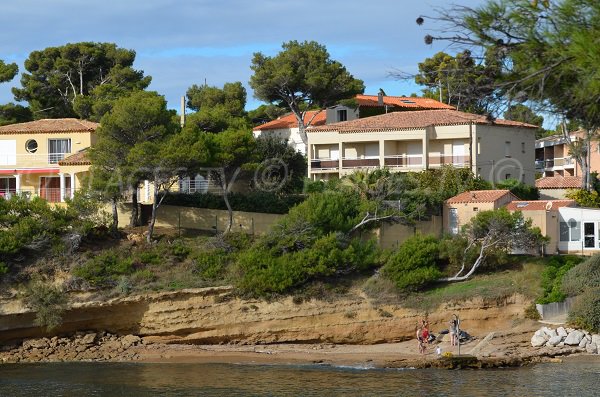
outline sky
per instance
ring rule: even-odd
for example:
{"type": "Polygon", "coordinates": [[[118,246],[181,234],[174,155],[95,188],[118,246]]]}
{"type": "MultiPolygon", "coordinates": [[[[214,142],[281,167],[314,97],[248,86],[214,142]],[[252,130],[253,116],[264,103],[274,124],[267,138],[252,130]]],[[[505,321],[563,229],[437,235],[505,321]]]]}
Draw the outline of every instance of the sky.
{"type": "MultiPolygon", "coordinates": [[[[390,74],[396,71],[415,73],[418,69],[418,63],[442,50],[455,52],[443,43],[425,44],[423,39],[433,24],[419,26],[414,22],[419,15],[432,15],[435,7],[447,7],[450,3],[443,0],[375,0],[371,2],[351,0],[305,0],[299,1],[271,0],[26,0],[0,2],[0,59],[18,64],[21,72],[25,60],[32,51],[81,41],[112,42],[122,48],[133,49],[137,54],[134,67],[153,77],[149,89],[164,95],[170,108],[178,110],[181,97],[192,84],[206,84],[221,87],[227,82],[241,81],[248,91],[247,109],[253,109],[261,104],[254,96],[248,84],[251,73],[250,66],[253,53],[260,52],[271,57],[281,51],[281,44],[290,40],[314,40],[325,46],[333,59],[341,62],[351,74],[365,82],[365,93],[375,95],[381,87],[389,95],[407,95],[420,92],[420,88],[412,82],[395,80],[390,74]]],[[[0,85],[0,103],[15,102],[10,89],[20,85],[18,75],[13,81],[0,85]]],[[[485,0],[455,0],[458,5],[472,6],[483,4],[485,0]]]]}

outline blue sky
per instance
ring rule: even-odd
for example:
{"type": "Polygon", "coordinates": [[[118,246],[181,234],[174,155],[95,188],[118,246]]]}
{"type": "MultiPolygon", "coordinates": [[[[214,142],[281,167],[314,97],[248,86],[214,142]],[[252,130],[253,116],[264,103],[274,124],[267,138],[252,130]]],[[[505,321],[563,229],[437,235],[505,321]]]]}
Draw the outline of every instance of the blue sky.
{"type": "MultiPolygon", "coordinates": [[[[314,40],[326,46],[333,59],[340,61],[356,77],[365,81],[367,94],[376,94],[381,87],[390,95],[408,95],[421,90],[414,83],[398,81],[389,76],[395,70],[415,73],[419,62],[441,50],[447,50],[444,44],[424,45],[423,36],[428,33],[427,24],[418,27],[414,21],[420,14],[431,15],[433,8],[449,5],[445,0],[377,0],[369,2],[350,0],[309,0],[297,1],[275,0],[119,0],[19,0],[0,3],[0,60],[17,63],[24,70],[23,62],[31,51],[78,41],[111,42],[137,52],[135,66],[154,78],[149,88],[165,95],[171,108],[178,108],[180,99],[189,86],[206,82],[210,85],[221,86],[226,82],[241,81],[248,90],[248,110],[256,107],[261,103],[254,98],[247,83],[251,74],[250,65],[252,54],[259,51],[274,56],[280,49],[282,43],[291,40],[314,40]]],[[[14,101],[10,88],[19,85],[19,77],[0,86],[0,103],[14,101]]],[[[482,4],[484,0],[456,0],[458,4],[472,6],[482,4]]]]}

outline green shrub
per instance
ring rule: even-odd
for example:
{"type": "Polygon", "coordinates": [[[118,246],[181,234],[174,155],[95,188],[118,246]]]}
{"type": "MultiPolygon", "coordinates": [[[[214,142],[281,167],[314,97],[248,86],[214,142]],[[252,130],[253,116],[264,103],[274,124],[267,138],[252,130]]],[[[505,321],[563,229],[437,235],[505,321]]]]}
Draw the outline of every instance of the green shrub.
{"type": "Polygon", "coordinates": [[[0,278],[3,275],[8,273],[9,271],[9,267],[4,262],[0,261],[0,278]]]}
{"type": "Polygon", "coordinates": [[[562,283],[564,275],[571,269],[577,265],[581,260],[580,258],[572,256],[554,256],[547,262],[546,266],[541,275],[541,286],[543,290],[543,295],[535,301],[537,302],[535,303],[544,304],[555,302],[562,302],[567,296],[562,290],[562,283]]]}
{"type": "Polygon", "coordinates": [[[588,288],[595,288],[600,287],[600,254],[596,254],[588,259],[567,271],[562,280],[561,292],[569,296],[576,296],[584,292],[588,288]]]}
{"type": "Polygon", "coordinates": [[[228,264],[229,258],[227,253],[224,250],[219,249],[210,251],[198,253],[192,257],[196,269],[196,273],[204,280],[216,280],[223,277],[228,264]]]}
{"type": "Polygon", "coordinates": [[[163,261],[164,259],[159,252],[157,252],[154,250],[150,250],[148,251],[144,251],[138,254],[136,259],[141,263],[147,265],[160,265],[163,261]]]}
{"type": "Polygon", "coordinates": [[[56,328],[62,324],[63,314],[67,307],[68,297],[62,289],[40,280],[33,280],[27,287],[25,292],[24,301],[28,307],[36,312],[35,324],[49,331],[56,328]]]}
{"type": "Polygon", "coordinates": [[[110,286],[115,285],[118,278],[122,275],[130,275],[135,271],[132,258],[124,258],[120,255],[112,251],[104,252],[89,260],[84,264],[72,270],[73,275],[84,279],[94,286],[110,286]]]}
{"type": "Polygon", "coordinates": [[[176,258],[181,261],[188,257],[188,256],[191,252],[192,251],[190,247],[185,245],[182,241],[175,241],[171,246],[171,255],[172,255],[176,258]]]}
{"type": "Polygon", "coordinates": [[[439,241],[434,236],[428,236],[416,235],[406,240],[396,252],[392,253],[382,269],[382,274],[395,283],[396,287],[402,290],[416,290],[434,281],[442,276],[442,274],[438,266],[440,247],[439,241]]]}
{"type": "Polygon", "coordinates": [[[596,287],[597,288],[587,288],[582,294],[578,296],[569,314],[569,321],[580,327],[594,333],[600,332],[600,288],[596,287]]]}
{"type": "Polygon", "coordinates": [[[310,281],[360,272],[380,264],[381,252],[373,241],[363,242],[358,239],[348,241],[341,235],[331,233],[316,240],[310,248],[279,254],[263,247],[254,247],[239,254],[237,262],[241,275],[238,285],[244,292],[254,295],[265,296],[275,293],[283,293],[303,285],[310,281]]]}

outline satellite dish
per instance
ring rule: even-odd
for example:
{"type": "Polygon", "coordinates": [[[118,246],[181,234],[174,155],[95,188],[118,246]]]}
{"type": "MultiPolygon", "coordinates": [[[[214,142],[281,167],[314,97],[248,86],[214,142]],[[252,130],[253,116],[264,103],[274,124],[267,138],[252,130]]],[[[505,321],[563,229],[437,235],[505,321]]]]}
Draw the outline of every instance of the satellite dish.
{"type": "Polygon", "coordinates": [[[545,207],[546,211],[548,211],[552,208],[553,204],[553,202],[551,201],[549,201],[547,202],[545,207]]]}

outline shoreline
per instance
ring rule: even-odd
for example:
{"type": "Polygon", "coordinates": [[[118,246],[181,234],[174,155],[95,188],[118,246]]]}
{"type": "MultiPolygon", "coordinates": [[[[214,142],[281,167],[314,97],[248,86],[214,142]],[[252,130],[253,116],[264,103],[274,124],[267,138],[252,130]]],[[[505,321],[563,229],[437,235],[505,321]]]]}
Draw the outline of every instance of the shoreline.
{"type": "Polygon", "coordinates": [[[300,365],[365,369],[419,369],[430,368],[453,369],[475,369],[517,367],[542,363],[559,363],[564,361],[581,360],[600,363],[600,355],[587,353],[576,347],[554,350],[543,348],[519,348],[519,343],[504,344],[495,354],[470,355],[484,342],[476,339],[463,345],[460,357],[455,347],[451,357],[438,357],[433,350],[439,345],[443,351],[452,351],[447,341],[430,346],[425,356],[418,353],[415,341],[362,345],[316,343],[308,344],[271,344],[261,345],[253,344],[237,345],[233,344],[211,345],[153,343],[133,335],[119,337],[115,335],[82,333],[67,342],[67,338],[37,339],[25,341],[22,346],[0,350],[0,364],[70,362],[125,362],[151,364],[220,364],[243,365],[300,365]]]}

